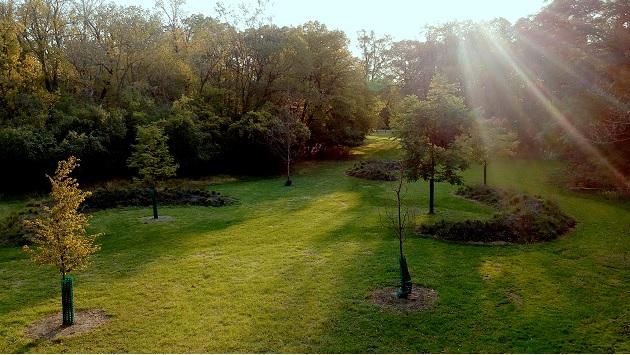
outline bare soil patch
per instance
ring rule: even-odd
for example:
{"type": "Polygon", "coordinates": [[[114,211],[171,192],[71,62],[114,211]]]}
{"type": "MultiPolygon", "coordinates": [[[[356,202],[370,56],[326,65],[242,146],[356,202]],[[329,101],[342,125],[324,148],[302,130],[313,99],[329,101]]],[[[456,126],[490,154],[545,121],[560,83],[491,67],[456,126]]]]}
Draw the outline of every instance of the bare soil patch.
{"type": "Polygon", "coordinates": [[[68,326],[62,325],[62,314],[61,312],[48,316],[43,319],[32,324],[25,330],[25,335],[31,338],[38,339],[54,339],[60,337],[69,337],[77,335],[98,327],[108,322],[112,318],[100,309],[92,309],[90,310],[83,310],[75,312],[75,324],[68,326]]]}
{"type": "Polygon", "coordinates": [[[519,294],[512,290],[508,290],[506,293],[508,299],[511,303],[515,305],[520,306],[523,304],[523,300],[521,296],[519,294]]]}
{"type": "Polygon", "coordinates": [[[407,299],[399,299],[396,294],[397,288],[393,287],[388,287],[376,290],[371,293],[372,301],[383,309],[394,311],[420,311],[433,308],[438,298],[437,291],[429,288],[418,285],[414,285],[411,293],[407,299]]]}

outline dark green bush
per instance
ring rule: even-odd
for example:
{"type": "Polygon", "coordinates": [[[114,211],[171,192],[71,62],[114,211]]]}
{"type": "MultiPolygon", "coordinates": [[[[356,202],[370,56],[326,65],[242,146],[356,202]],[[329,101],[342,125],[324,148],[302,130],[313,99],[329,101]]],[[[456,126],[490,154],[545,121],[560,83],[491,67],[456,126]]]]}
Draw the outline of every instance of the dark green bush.
{"type": "MultiPolygon", "coordinates": [[[[152,202],[150,190],[146,188],[127,186],[129,187],[104,187],[95,189],[90,197],[88,197],[84,203],[84,211],[93,211],[119,207],[134,206],[150,206],[152,202]]],[[[158,191],[158,202],[162,205],[190,205],[220,207],[234,203],[234,199],[214,191],[210,192],[200,189],[180,187],[168,188],[158,191]]]]}
{"type": "Polygon", "coordinates": [[[488,220],[470,220],[451,222],[443,220],[432,224],[421,225],[418,231],[420,234],[431,235],[441,239],[462,242],[475,242],[486,243],[497,242],[520,243],[532,243],[552,240],[563,234],[575,225],[575,220],[564,214],[556,204],[536,196],[531,196],[483,186],[465,187],[459,190],[457,194],[495,206],[501,210],[488,220]]]}

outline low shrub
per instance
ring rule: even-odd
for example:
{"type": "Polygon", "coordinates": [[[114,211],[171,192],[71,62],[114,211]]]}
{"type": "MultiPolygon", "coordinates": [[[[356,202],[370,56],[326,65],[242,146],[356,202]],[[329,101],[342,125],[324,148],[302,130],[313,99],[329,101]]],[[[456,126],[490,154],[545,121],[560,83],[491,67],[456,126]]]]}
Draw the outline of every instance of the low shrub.
{"type": "Polygon", "coordinates": [[[563,213],[555,203],[536,196],[531,196],[483,186],[465,187],[459,190],[458,194],[496,207],[501,210],[488,220],[442,221],[431,224],[424,224],[419,227],[418,233],[433,236],[440,239],[461,242],[492,243],[496,242],[519,243],[532,243],[552,240],[565,233],[575,225],[575,220],[563,213]]]}
{"type": "Polygon", "coordinates": [[[354,164],[354,166],[346,171],[346,175],[371,180],[394,181],[398,179],[396,175],[400,168],[398,162],[385,160],[369,160],[367,161],[362,161],[354,164]]]}
{"type": "MultiPolygon", "coordinates": [[[[150,189],[132,186],[124,187],[103,187],[95,189],[90,197],[88,197],[84,203],[84,211],[96,211],[110,208],[134,206],[149,206],[153,203],[150,189]]],[[[159,204],[164,205],[189,205],[219,207],[234,203],[235,199],[222,195],[218,192],[213,191],[209,192],[202,189],[179,187],[169,187],[159,191],[157,196],[159,204]]]]}

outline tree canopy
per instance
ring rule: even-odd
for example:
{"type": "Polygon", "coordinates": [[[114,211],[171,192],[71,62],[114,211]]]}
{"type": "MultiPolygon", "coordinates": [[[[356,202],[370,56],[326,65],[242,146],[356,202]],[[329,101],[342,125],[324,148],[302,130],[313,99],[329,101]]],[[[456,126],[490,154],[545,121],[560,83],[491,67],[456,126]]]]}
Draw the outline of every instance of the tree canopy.
{"type": "Polygon", "coordinates": [[[411,180],[422,179],[427,181],[433,178],[436,182],[443,181],[451,183],[461,183],[461,177],[456,173],[466,166],[466,161],[454,150],[454,144],[458,136],[462,134],[470,123],[470,115],[462,97],[458,96],[458,89],[455,85],[448,83],[442,75],[436,75],[433,80],[426,99],[420,100],[414,96],[408,96],[401,105],[401,109],[394,125],[403,146],[411,180]]]}
{"type": "Polygon", "coordinates": [[[515,155],[519,144],[516,134],[510,129],[506,119],[490,118],[483,118],[479,112],[473,113],[474,120],[469,130],[465,133],[457,137],[454,145],[465,160],[482,164],[484,169],[484,184],[487,184],[487,166],[490,160],[502,157],[507,157],[515,155]]]}
{"type": "Polygon", "coordinates": [[[275,170],[281,159],[272,145],[262,144],[253,137],[232,136],[248,128],[250,113],[270,114],[289,109],[310,132],[309,139],[301,143],[313,154],[340,145],[359,145],[376,120],[375,100],[364,81],[359,60],[353,57],[348,47],[349,41],[343,32],[330,30],[320,23],[312,22],[292,27],[279,27],[263,20],[258,10],[246,14],[226,11],[216,18],[198,14],[183,16],[182,1],[162,1],[152,10],[95,1],[61,0],[25,0],[0,3],[0,79],[0,161],[16,167],[0,178],[3,188],[13,191],[44,185],[40,176],[62,157],[72,153],[83,160],[80,177],[88,181],[131,175],[127,163],[139,127],[157,123],[168,137],[168,145],[184,174],[195,175],[222,172],[268,173],[275,170]]]}
{"type": "Polygon", "coordinates": [[[455,143],[460,135],[464,133],[470,124],[470,113],[464,102],[463,98],[458,95],[459,90],[456,85],[449,83],[443,75],[435,75],[431,83],[425,100],[420,100],[414,96],[409,96],[403,101],[399,115],[394,123],[397,135],[400,139],[405,155],[406,168],[412,181],[420,179],[430,182],[430,194],[429,213],[434,213],[434,183],[443,181],[453,184],[459,184],[463,181],[459,172],[467,167],[468,162],[455,148],[455,143]]]}
{"type": "Polygon", "coordinates": [[[138,127],[137,143],[133,145],[134,150],[128,161],[129,167],[137,170],[138,174],[138,179],[151,186],[155,186],[158,181],[164,178],[174,176],[178,167],[168,149],[167,138],[161,129],[155,125],[151,125],[144,127],[138,127]]]}
{"type": "Polygon", "coordinates": [[[51,196],[52,200],[50,206],[44,205],[40,214],[32,219],[24,221],[32,233],[33,247],[23,247],[31,256],[34,261],[41,264],[49,264],[55,266],[62,277],[73,271],[82,269],[88,265],[90,255],[98,251],[100,247],[93,243],[98,234],[87,235],[88,217],[78,211],[82,203],[91,193],[80,189],[76,180],[69,176],[78,165],[78,159],[72,156],[66,160],[60,161],[54,176],[49,178],[52,187],[51,196]]]}

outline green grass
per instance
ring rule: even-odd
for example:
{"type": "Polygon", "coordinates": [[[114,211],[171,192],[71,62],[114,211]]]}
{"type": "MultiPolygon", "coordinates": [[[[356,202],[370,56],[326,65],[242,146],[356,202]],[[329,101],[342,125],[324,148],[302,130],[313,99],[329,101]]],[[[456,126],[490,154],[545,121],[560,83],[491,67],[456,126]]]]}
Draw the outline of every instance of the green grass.
{"type": "MultiPolygon", "coordinates": [[[[22,334],[27,325],[59,309],[59,280],[52,268],[33,266],[17,248],[0,248],[0,352],[579,352],[630,352],[630,203],[559,191],[546,183],[554,164],[531,161],[502,162],[489,166],[489,183],[546,195],[579,221],[575,230],[562,239],[547,244],[492,247],[453,244],[410,236],[405,246],[413,282],[436,289],[440,296],[435,309],[417,313],[394,313],[380,310],[368,299],[371,289],[396,285],[398,276],[396,240],[378,225],[385,207],[392,205],[392,183],[361,180],[343,175],[354,161],[302,163],[291,188],[284,187],[282,178],[224,182],[208,187],[239,198],[240,204],[222,208],[161,208],[161,214],[176,217],[175,222],[144,225],[138,219],[151,213],[149,209],[113,209],[95,214],[91,230],[107,233],[99,240],[103,247],[88,270],[76,274],[75,299],[78,309],[99,308],[113,316],[111,323],[81,336],[53,341],[31,341],[22,334]]],[[[490,208],[452,195],[455,187],[437,184],[437,218],[487,217],[493,212],[490,208]]],[[[366,145],[355,150],[358,155],[376,157],[395,156],[395,143],[382,137],[370,137],[366,145]]],[[[425,182],[408,185],[407,203],[426,213],[427,189],[425,182]]],[[[479,167],[466,171],[466,182],[480,182],[479,167]]],[[[421,213],[418,220],[429,218],[421,213]]]]}

